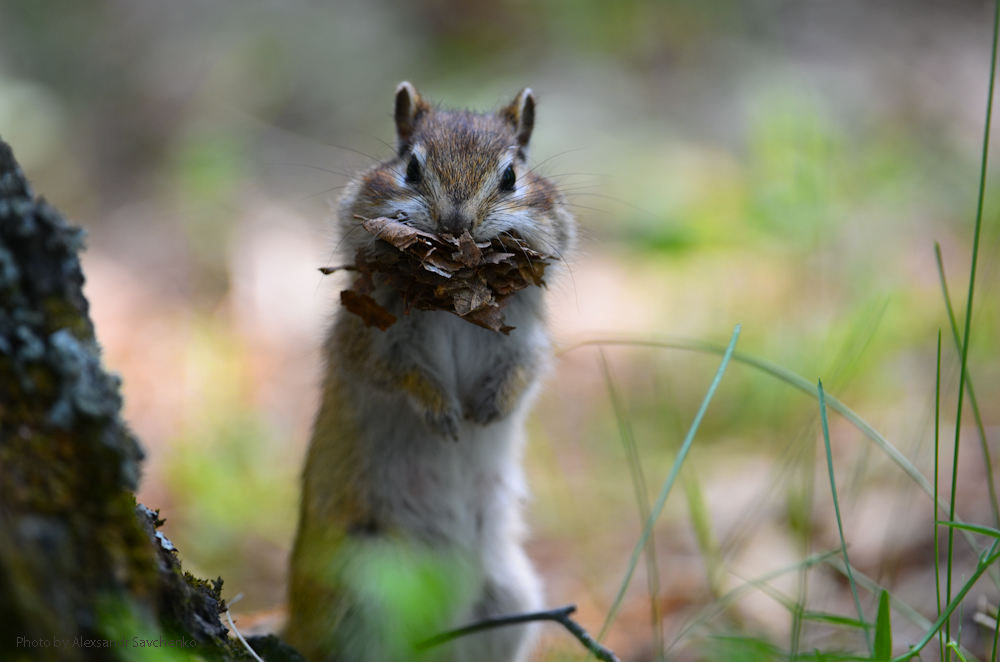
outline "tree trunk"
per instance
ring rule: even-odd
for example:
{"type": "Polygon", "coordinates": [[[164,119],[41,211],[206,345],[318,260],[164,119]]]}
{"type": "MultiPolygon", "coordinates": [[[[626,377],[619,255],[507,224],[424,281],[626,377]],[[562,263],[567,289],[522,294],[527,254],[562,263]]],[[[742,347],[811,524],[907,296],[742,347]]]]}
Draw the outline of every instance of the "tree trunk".
{"type": "Polygon", "coordinates": [[[85,232],[67,223],[53,207],[33,194],[8,145],[0,141],[0,660],[94,660],[135,659],[137,653],[177,653],[165,659],[187,659],[187,652],[212,661],[250,658],[240,646],[229,639],[218,615],[226,608],[220,596],[222,579],[207,583],[183,572],[174,547],[159,532],[156,514],[134,501],[143,450],[121,418],[120,379],[104,370],[82,287],[84,279],[78,258],[85,232]]]}

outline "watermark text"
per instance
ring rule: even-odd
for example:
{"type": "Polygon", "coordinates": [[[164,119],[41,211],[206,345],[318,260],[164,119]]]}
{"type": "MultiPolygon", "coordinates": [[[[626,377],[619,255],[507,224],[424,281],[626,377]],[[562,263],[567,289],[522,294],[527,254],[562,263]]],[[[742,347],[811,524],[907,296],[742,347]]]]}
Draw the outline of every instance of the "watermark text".
{"type": "Polygon", "coordinates": [[[173,638],[166,638],[162,636],[150,638],[138,636],[120,639],[75,637],[70,639],[50,638],[30,638],[21,636],[16,638],[16,648],[53,649],[86,648],[193,648],[197,646],[197,642],[187,637],[173,638]]]}

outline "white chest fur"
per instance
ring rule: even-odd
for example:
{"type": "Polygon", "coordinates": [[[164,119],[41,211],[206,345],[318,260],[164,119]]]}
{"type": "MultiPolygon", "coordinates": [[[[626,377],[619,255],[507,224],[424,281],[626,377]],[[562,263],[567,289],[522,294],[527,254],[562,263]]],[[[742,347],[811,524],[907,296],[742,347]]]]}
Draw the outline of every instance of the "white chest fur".
{"type": "MultiPolygon", "coordinates": [[[[464,417],[460,422],[456,440],[446,438],[429,428],[403,395],[362,386],[353,393],[362,426],[358,433],[379,462],[369,467],[376,519],[388,518],[387,525],[398,528],[432,546],[456,546],[480,556],[499,546],[516,545],[520,539],[520,506],[526,496],[521,459],[524,436],[524,420],[537,388],[530,386],[509,415],[486,426],[464,417]]],[[[508,336],[480,328],[444,312],[421,312],[404,318],[376,341],[380,343],[404,342],[410,358],[439,379],[446,392],[461,404],[473,400],[480,383],[510,354],[510,344],[524,345],[524,355],[545,356],[548,342],[537,309],[541,299],[533,293],[521,293],[507,310],[507,322],[517,328],[508,336]]]]}

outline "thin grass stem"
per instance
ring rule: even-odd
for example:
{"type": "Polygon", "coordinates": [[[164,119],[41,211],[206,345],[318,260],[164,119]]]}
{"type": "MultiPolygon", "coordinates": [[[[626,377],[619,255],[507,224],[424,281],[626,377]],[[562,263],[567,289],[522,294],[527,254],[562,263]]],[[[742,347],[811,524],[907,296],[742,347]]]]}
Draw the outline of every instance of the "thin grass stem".
{"type": "Polygon", "coordinates": [[[635,545],[627,567],[625,575],[596,640],[603,641],[617,617],[623,603],[625,594],[635,570],[640,555],[652,533],[655,522],[661,513],[671,489],[688,454],[696,433],[732,357],[741,331],[740,325],[736,325],[719,367],[686,436],[681,445],[679,452],[663,485],[657,500],[638,540],[635,545]]]}
{"type": "Polygon", "coordinates": [[[687,467],[681,474],[682,481],[684,486],[689,508],[689,513],[699,550],[702,555],[710,595],[715,599],[723,593],[722,583],[723,579],[724,564],[701,486],[696,473],[691,467],[687,467]]]}
{"type": "MultiPolygon", "coordinates": [[[[869,346],[888,306],[888,299],[883,299],[880,304],[870,306],[859,322],[854,326],[842,345],[828,371],[834,384],[842,384],[846,382],[869,346]]],[[[789,652],[789,659],[795,659],[799,654],[800,643],[804,626],[809,619],[805,604],[807,599],[809,580],[808,568],[803,568],[799,573],[796,602],[793,610],[789,652]]],[[[813,508],[814,488],[814,443],[803,444],[803,486],[799,510],[803,513],[811,513],[813,508]]],[[[800,521],[800,528],[796,531],[800,541],[803,557],[809,553],[812,537],[811,518],[807,516],[800,521]]],[[[871,446],[866,445],[861,452],[866,456],[871,446]]],[[[858,462],[858,468],[865,466],[865,457],[858,462]]],[[[860,470],[854,480],[860,480],[860,470]]],[[[814,439],[814,431],[810,430],[810,436],[814,439]]]]}
{"type": "MultiPolygon", "coordinates": [[[[645,523],[649,519],[650,509],[647,485],[633,432],[617,385],[603,349],[600,349],[600,357],[603,374],[618,426],[635,494],[641,522],[645,523]]],[[[650,536],[645,547],[645,555],[650,603],[650,615],[654,638],[654,650],[657,655],[656,660],[664,660],[664,644],[659,595],[660,589],[655,537],[650,536]]]]}
{"type": "MultiPolygon", "coordinates": [[[[807,555],[810,550],[813,532],[812,519],[812,514],[814,503],[815,443],[802,444],[803,460],[801,469],[802,491],[798,508],[800,513],[799,532],[802,556],[807,555]]],[[[798,655],[804,624],[804,615],[808,592],[809,568],[804,567],[799,574],[796,607],[792,619],[792,628],[790,646],[790,656],[793,660],[798,655]]],[[[810,424],[811,442],[815,439],[815,431],[810,424]]]]}
{"type": "MultiPolygon", "coordinates": [[[[933,497],[933,486],[896,447],[856,413],[833,396],[827,395],[826,400],[829,407],[843,416],[857,429],[867,437],[929,496],[933,497]]],[[[704,341],[686,338],[672,337],[664,340],[642,340],[622,338],[612,338],[582,341],[566,347],[556,354],[561,355],[583,347],[603,345],[616,345],[685,350],[720,355],[725,354],[727,348],[704,341]]],[[[817,389],[812,383],[796,373],[769,360],[746,353],[733,351],[732,359],[768,374],[812,397],[818,397],[817,389]]],[[[978,554],[982,552],[972,533],[961,531],[969,547],[978,554]]],[[[996,586],[1000,587],[1000,576],[995,570],[987,569],[987,573],[996,586]]],[[[948,503],[938,499],[937,504],[941,512],[948,513],[948,503]]],[[[955,521],[961,523],[961,519],[956,517],[955,521]]]]}
{"type": "MultiPolygon", "coordinates": [[[[955,642],[959,648],[961,645],[964,621],[964,602],[959,606],[958,613],[958,630],[955,642]]],[[[963,579],[964,581],[964,574],[963,579]]]]}
{"type": "MultiPolygon", "coordinates": [[[[794,600],[766,582],[760,582],[753,580],[744,579],[747,583],[751,584],[759,591],[773,600],[790,613],[794,612],[796,608],[796,604],[794,600]]],[[[741,579],[740,575],[734,572],[733,575],[741,579]]]]}
{"type": "Polygon", "coordinates": [[[807,591],[808,572],[804,568],[800,573],[797,594],[797,598],[792,615],[792,629],[790,643],[790,657],[794,658],[798,654],[800,643],[803,621],[805,614],[804,604],[806,599],[807,591]]]}
{"type": "Polygon", "coordinates": [[[1000,539],[991,546],[980,560],[975,571],[970,579],[964,584],[955,597],[945,608],[943,612],[927,631],[923,637],[906,653],[890,661],[892,662],[904,662],[918,656],[920,652],[939,631],[978,580],[994,562],[1000,559],[1000,552],[996,552],[1000,539]]]}
{"type": "Polygon", "coordinates": [[[985,557],[981,558],[971,578],[965,583],[951,602],[946,605],[941,615],[931,625],[917,643],[911,646],[909,651],[898,657],[894,657],[890,662],[905,662],[918,656],[931,639],[937,636],[942,627],[975,584],[987,569],[1000,558],[1000,552],[996,551],[998,543],[993,543],[987,551],[985,557]]]}
{"type": "Polygon", "coordinates": [[[865,639],[870,653],[874,658],[874,648],[868,624],[864,616],[848,556],[846,541],[844,535],[841,516],[837,494],[833,465],[825,395],[821,379],[817,385],[821,421],[830,481],[832,497],[837,521],[843,556],[848,573],[848,578],[859,619],[864,625],[865,639]]]}
{"type": "MultiPolygon", "coordinates": [[[[1000,528],[1000,501],[998,497],[993,474],[993,465],[984,424],[971,376],[967,374],[965,384],[968,391],[969,402],[971,407],[979,436],[980,444],[984,459],[984,467],[986,475],[994,526],[1000,528]]],[[[956,351],[961,353],[962,349],[961,341],[944,270],[940,244],[935,241],[935,255],[939,277],[956,351]]]]}
{"type": "MultiPolygon", "coordinates": [[[[891,608],[908,620],[926,632],[932,632],[932,636],[938,640],[941,645],[942,649],[947,642],[940,631],[940,627],[935,628],[934,624],[915,609],[892,594],[884,587],[861,572],[856,567],[852,569],[856,583],[874,596],[879,596],[883,590],[889,594],[891,608]]],[[[828,557],[824,562],[846,577],[847,572],[839,553],[834,556],[828,557]]],[[[965,650],[966,655],[971,655],[970,651],[965,650]]]]}
{"type": "MultiPolygon", "coordinates": [[[[917,626],[925,630],[931,628],[932,622],[915,609],[895,596],[884,587],[861,572],[856,568],[852,568],[852,572],[857,584],[873,596],[880,595],[883,590],[889,593],[891,607],[898,613],[917,626]]],[[[847,577],[847,569],[839,557],[839,550],[836,556],[827,558],[825,563],[847,577]]]]}
{"type": "Polygon", "coordinates": [[[998,638],[1000,638],[1000,613],[997,613],[996,624],[994,628],[994,635],[992,651],[991,662],[996,662],[997,658],[998,642],[998,638]]]}
{"type": "Polygon", "coordinates": [[[955,642],[949,642],[947,646],[950,655],[953,650],[955,653],[962,662],[969,662],[969,661],[960,649],[959,645],[955,642]]]}
{"type": "Polygon", "coordinates": [[[804,570],[827,561],[832,557],[840,554],[840,550],[831,550],[812,555],[798,562],[769,572],[732,589],[700,610],[690,620],[678,633],[666,648],[668,652],[696,630],[704,626],[723,613],[745,595],[758,588],[759,585],[793,572],[804,570]]]}
{"type": "Polygon", "coordinates": [[[964,523],[960,523],[947,521],[938,521],[936,524],[981,534],[996,538],[1000,538],[1000,530],[989,527],[964,523]]]}
{"type": "MultiPolygon", "coordinates": [[[[933,498],[935,506],[932,513],[932,518],[934,529],[933,537],[934,551],[936,599],[937,614],[940,618],[941,610],[940,561],[939,528],[937,521],[937,509],[939,480],[940,418],[941,355],[941,331],[939,327],[937,339],[936,373],[935,408],[934,446],[934,494],[933,498]]],[[[945,660],[945,639],[939,639],[941,660],[945,660]]]]}
{"type": "MultiPolygon", "coordinates": [[[[955,435],[949,520],[954,522],[957,490],[957,475],[960,445],[961,428],[967,370],[967,366],[971,335],[971,326],[976,276],[985,194],[995,77],[998,39],[1000,35],[1000,0],[996,0],[994,11],[993,40],[991,56],[991,64],[983,142],[976,218],[974,234],[961,354],[961,361],[955,435]]],[[[950,602],[951,596],[952,563],[954,528],[949,528],[949,534],[946,596],[950,602]]],[[[950,635],[950,619],[945,629],[950,635]]]]}

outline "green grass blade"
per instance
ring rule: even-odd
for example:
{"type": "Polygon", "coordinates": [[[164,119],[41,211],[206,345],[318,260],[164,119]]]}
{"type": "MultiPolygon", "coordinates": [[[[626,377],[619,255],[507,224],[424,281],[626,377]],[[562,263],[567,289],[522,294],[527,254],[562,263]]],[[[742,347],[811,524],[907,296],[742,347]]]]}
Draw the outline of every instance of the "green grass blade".
{"type": "Polygon", "coordinates": [[[791,658],[792,662],[804,661],[808,660],[814,662],[870,662],[871,658],[867,656],[860,656],[856,654],[832,652],[822,652],[817,649],[812,653],[799,655],[793,658],[791,658]]]}
{"type": "Polygon", "coordinates": [[[707,605],[694,615],[685,627],[681,629],[667,647],[668,652],[681,642],[688,636],[707,624],[723,613],[740,599],[754,590],[759,590],[759,586],[772,580],[794,572],[805,570],[821,563],[827,562],[832,557],[840,554],[840,550],[832,550],[812,555],[796,563],[773,570],[752,580],[748,580],[707,605]]]}
{"type": "MultiPolygon", "coordinates": [[[[940,617],[942,605],[941,599],[939,530],[937,524],[937,511],[939,479],[940,431],[940,397],[941,375],[941,331],[939,327],[937,341],[936,381],[935,398],[934,456],[934,492],[933,499],[935,505],[931,520],[935,521],[933,535],[935,570],[936,604],[938,617],[940,617]]],[[[944,638],[939,637],[940,659],[945,660],[944,638]]]]}
{"type": "MultiPolygon", "coordinates": [[[[993,516],[994,525],[1000,529],[1000,505],[993,475],[993,465],[984,424],[973,385],[971,375],[966,374],[965,386],[968,390],[969,401],[979,436],[981,450],[984,458],[984,466],[990,497],[990,504],[993,516]]],[[[957,351],[961,354],[962,346],[945,275],[941,251],[939,242],[935,242],[935,255],[939,277],[953,338],[957,351]]]]}
{"type": "Polygon", "coordinates": [[[653,526],[661,513],[671,489],[687,456],[699,426],[732,357],[740,334],[740,325],[736,325],[719,367],[687,434],[681,445],[679,452],[663,485],[657,500],[630,557],[625,575],[599,634],[597,640],[602,641],[617,617],[623,603],[625,594],[638,562],[638,558],[648,539],[652,534],[653,526]]]}
{"type": "Polygon", "coordinates": [[[961,588],[951,602],[948,603],[939,617],[930,627],[922,638],[906,653],[892,660],[891,662],[904,662],[917,656],[920,652],[950,618],[951,614],[958,608],[962,601],[978,580],[994,562],[1000,559],[1000,552],[996,552],[1000,539],[989,548],[986,556],[980,560],[975,571],[970,578],[961,588]]]}
{"type": "Polygon", "coordinates": [[[962,662],[969,662],[969,661],[960,649],[959,645],[955,642],[950,642],[946,645],[950,652],[952,649],[962,662]]]}
{"type": "MultiPolygon", "coordinates": [[[[889,592],[890,606],[902,616],[922,629],[927,630],[932,626],[932,622],[927,619],[912,607],[895,597],[886,589],[875,581],[860,572],[856,567],[851,570],[858,585],[873,595],[880,595],[882,591],[889,592]]],[[[839,556],[826,559],[826,564],[847,577],[847,570],[839,556]]]]}
{"type": "MultiPolygon", "coordinates": [[[[956,645],[952,648],[957,651],[960,649],[961,645],[964,620],[964,602],[960,604],[958,611],[958,628],[957,635],[954,642],[948,642],[956,645]]],[[[963,662],[968,662],[962,654],[963,662]]],[[[963,579],[964,581],[964,574],[963,579]]]]}
{"type": "MultiPolygon", "coordinates": [[[[792,614],[796,608],[796,602],[779,590],[773,587],[767,582],[756,580],[743,580],[759,591],[771,598],[792,614]]],[[[741,579],[743,578],[734,573],[734,575],[741,579]]]]}
{"type": "MultiPolygon", "coordinates": [[[[940,624],[945,620],[939,616],[939,621],[932,622],[911,606],[894,595],[881,585],[853,567],[852,571],[855,580],[859,586],[873,595],[880,595],[883,590],[889,594],[890,606],[894,611],[930,635],[928,642],[932,638],[941,641],[941,651],[946,650],[944,643],[946,643],[940,630],[940,624]]],[[[847,569],[844,564],[839,552],[827,557],[824,562],[831,567],[846,577],[847,569]]],[[[986,555],[980,559],[984,562],[996,549],[996,545],[988,550],[986,555]]],[[[970,590],[975,581],[980,575],[976,574],[965,590],[970,590]]]]}
{"type": "MultiPolygon", "coordinates": [[[[759,578],[757,579],[744,579],[745,583],[770,597],[791,613],[799,615],[800,619],[804,621],[821,622],[828,624],[857,628],[863,628],[867,625],[856,619],[828,613],[805,610],[799,603],[769,584],[770,579],[759,578]]],[[[831,554],[838,555],[843,554],[840,549],[831,554]]],[[[803,566],[801,571],[806,571],[812,566],[803,566]]],[[[793,658],[796,654],[790,654],[793,658]]]]}
{"type": "Polygon", "coordinates": [[[991,660],[991,662],[996,662],[997,657],[998,645],[998,639],[1000,639],[1000,614],[997,614],[996,623],[994,631],[994,636],[991,660]]]}
{"type": "Polygon", "coordinates": [[[960,529],[996,538],[1000,538],[1000,530],[990,527],[965,523],[944,521],[938,520],[937,524],[953,528],[960,529]]]}
{"type": "MultiPolygon", "coordinates": [[[[982,152],[977,210],[974,234],[961,354],[960,376],[956,417],[954,451],[949,521],[955,521],[957,477],[965,387],[967,377],[968,355],[970,345],[972,316],[979,247],[985,194],[995,77],[998,37],[1000,33],[1000,0],[996,0],[994,11],[993,42],[991,56],[990,75],[982,152]]],[[[948,564],[946,583],[946,597],[950,602],[951,596],[952,564],[954,529],[949,527],[948,564]]],[[[946,633],[950,636],[950,620],[946,626],[946,633]]]]}
{"type": "Polygon", "coordinates": [[[816,622],[831,625],[860,629],[867,625],[856,619],[823,612],[803,611],[802,618],[806,621],[816,622]]]}
{"type": "MultiPolygon", "coordinates": [[[[857,590],[857,586],[852,573],[843,531],[842,521],[837,494],[832,457],[825,395],[821,379],[817,385],[820,410],[821,423],[823,434],[828,467],[831,490],[843,555],[848,572],[848,578],[859,619],[862,623],[866,623],[857,590]]],[[[874,655],[874,649],[867,624],[865,624],[864,631],[866,642],[870,653],[874,655]]]]}
{"type": "MultiPolygon", "coordinates": [[[[811,423],[808,427],[808,443],[799,443],[801,458],[798,474],[792,479],[798,481],[799,485],[789,484],[787,499],[789,523],[793,534],[798,540],[799,552],[804,558],[810,552],[813,538],[814,528],[813,516],[815,495],[815,426],[811,423]]],[[[802,635],[804,630],[803,618],[809,589],[809,570],[805,568],[799,573],[797,584],[796,608],[793,613],[790,637],[789,656],[793,659],[799,654],[802,635]]],[[[869,449],[867,443],[864,448],[869,449]]]]}
{"type": "Polygon", "coordinates": [[[710,595],[715,599],[722,595],[725,589],[723,584],[725,568],[722,556],[700,482],[696,473],[688,466],[681,474],[683,484],[689,507],[689,514],[695,533],[697,542],[706,570],[710,595]]]}
{"type": "MultiPolygon", "coordinates": [[[[893,596],[885,589],[872,580],[845,565],[837,565],[836,561],[842,564],[842,549],[825,554],[825,561],[847,577],[853,577],[856,584],[879,596],[879,611],[876,623],[877,624],[875,650],[871,657],[859,657],[855,655],[837,656],[838,659],[891,660],[891,636],[890,607],[895,609],[898,613],[926,631],[930,630],[936,626],[911,607],[893,596]],[[879,652],[879,636],[888,637],[888,641],[882,643],[884,656],[879,652]],[[884,633],[880,636],[878,628],[884,633]]],[[[823,612],[804,611],[801,618],[805,621],[817,622],[829,625],[860,629],[870,627],[870,624],[859,620],[823,612]]],[[[796,603],[779,591],[767,583],[775,577],[762,577],[754,580],[748,580],[739,589],[751,587],[764,593],[790,611],[796,608],[796,603]]],[[[793,659],[812,659],[811,654],[789,656],[793,659]]]]}
{"type": "Polygon", "coordinates": [[[797,466],[802,468],[804,473],[809,473],[808,478],[804,477],[800,486],[804,497],[791,500],[800,509],[796,511],[789,510],[787,514],[791,528],[798,538],[803,551],[803,557],[810,553],[809,541],[806,537],[811,526],[812,503],[813,495],[814,453],[809,441],[815,439],[818,417],[817,413],[815,425],[811,421],[801,426],[799,431],[793,434],[785,447],[768,467],[762,482],[764,486],[753,498],[748,499],[740,510],[735,523],[720,541],[721,553],[725,556],[741,548],[757,530],[766,510],[765,505],[783,485],[787,485],[797,466]]]}
{"type": "Polygon", "coordinates": [[[892,655],[892,637],[890,607],[889,595],[887,591],[883,590],[880,595],[878,612],[876,622],[876,628],[874,650],[874,659],[878,661],[887,661],[891,659],[892,655]]]}
{"type": "MultiPolygon", "coordinates": [[[[649,519],[650,509],[647,485],[631,425],[620,393],[603,349],[600,349],[601,364],[606,385],[615,415],[637,503],[641,522],[645,523],[649,519]]],[[[647,580],[650,599],[650,614],[654,640],[654,650],[657,654],[656,660],[662,660],[664,655],[664,646],[660,600],[660,588],[656,549],[654,536],[649,536],[645,548],[645,559],[647,571],[647,580]]]]}
{"type": "Polygon", "coordinates": [[[847,336],[839,347],[834,359],[823,372],[827,377],[827,384],[836,389],[843,388],[850,380],[856,372],[880,325],[889,304],[889,297],[882,297],[880,301],[867,305],[865,311],[856,324],[852,325],[847,336]]]}
{"type": "MultiPolygon", "coordinates": [[[[868,438],[929,496],[933,498],[934,492],[932,485],[895,446],[853,411],[833,396],[827,394],[826,398],[829,408],[839,413],[868,438]]],[[[664,349],[675,349],[721,355],[725,354],[726,348],[705,341],[675,337],[664,340],[645,340],[614,338],[581,341],[558,351],[559,355],[587,346],[612,345],[634,346],[664,349]]],[[[732,360],[756,369],[778,379],[812,397],[818,397],[817,389],[811,382],[793,371],[763,358],[740,352],[732,352],[732,360]]],[[[982,551],[970,532],[961,531],[970,548],[978,554],[982,551]]],[[[936,503],[942,512],[947,513],[949,509],[948,503],[938,499],[936,503]]],[[[1000,575],[987,571],[995,584],[1000,588],[1000,575]]]]}
{"type": "MultiPolygon", "coordinates": [[[[841,414],[874,443],[917,484],[930,496],[933,492],[930,483],[899,450],[852,410],[834,397],[827,393],[826,398],[829,408],[841,414]]],[[[651,340],[607,339],[584,341],[562,350],[560,354],[582,347],[594,345],[623,345],[686,350],[721,355],[727,351],[724,347],[703,341],[685,338],[671,338],[666,340],[651,340]]],[[[816,386],[800,375],[780,365],[763,358],[741,352],[733,352],[732,360],[750,366],[774,377],[817,399],[818,393],[816,386]]],[[[947,513],[947,505],[941,504],[941,510],[947,513]]]]}
{"type": "Polygon", "coordinates": [[[765,639],[759,637],[741,634],[715,634],[710,636],[710,640],[717,645],[722,644],[713,657],[728,660],[734,659],[747,660],[753,660],[757,662],[776,662],[785,656],[779,648],[765,639]]]}
{"type": "Polygon", "coordinates": [[[796,604],[792,616],[792,623],[790,641],[790,658],[794,658],[798,655],[803,628],[803,623],[806,619],[804,606],[808,590],[808,571],[802,570],[798,579],[798,588],[796,604]]]}

